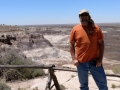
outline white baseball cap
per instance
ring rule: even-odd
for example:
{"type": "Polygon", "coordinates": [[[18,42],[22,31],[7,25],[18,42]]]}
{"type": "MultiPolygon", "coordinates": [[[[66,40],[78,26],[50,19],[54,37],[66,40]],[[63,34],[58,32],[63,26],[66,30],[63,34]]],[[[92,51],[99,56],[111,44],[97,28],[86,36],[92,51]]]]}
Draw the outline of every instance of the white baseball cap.
{"type": "Polygon", "coordinates": [[[79,14],[86,13],[90,14],[89,13],[88,10],[84,9],[80,10],[79,14]]]}

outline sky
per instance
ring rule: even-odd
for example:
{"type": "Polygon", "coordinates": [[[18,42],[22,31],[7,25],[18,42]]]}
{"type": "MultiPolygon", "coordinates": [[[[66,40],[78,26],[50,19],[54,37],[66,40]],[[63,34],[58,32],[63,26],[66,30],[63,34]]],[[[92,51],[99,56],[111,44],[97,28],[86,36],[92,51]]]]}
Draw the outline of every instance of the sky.
{"type": "Polygon", "coordinates": [[[79,19],[78,14],[82,9],[87,9],[92,17],[93,21],[97,23],[115,23],[120,22],[120,0],[0,0],[0,24],[13,25],[32,25],[49,24],[72,24],[79,23],[79,19]]]}

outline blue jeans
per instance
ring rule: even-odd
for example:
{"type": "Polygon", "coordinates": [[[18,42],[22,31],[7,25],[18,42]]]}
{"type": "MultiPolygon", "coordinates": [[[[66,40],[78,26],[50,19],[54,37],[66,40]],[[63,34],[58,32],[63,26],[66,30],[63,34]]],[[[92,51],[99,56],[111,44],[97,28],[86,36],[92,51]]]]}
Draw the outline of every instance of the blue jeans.
{"type": "Polygon", "coordinates": [[[93,77],[93,78],[95,81],[99,89],[100,90],[108,90],[106,76],[104,71],[103,66],[97,67],[95,65],[95,61],[96,60],[84,63],[79,63],[78,67],[77,65],[78,75],[79,81],[81,85],[80,86],[80,90],[89,90],[88,83],[88,71],[90,71],[90,72],[93,77]]]}

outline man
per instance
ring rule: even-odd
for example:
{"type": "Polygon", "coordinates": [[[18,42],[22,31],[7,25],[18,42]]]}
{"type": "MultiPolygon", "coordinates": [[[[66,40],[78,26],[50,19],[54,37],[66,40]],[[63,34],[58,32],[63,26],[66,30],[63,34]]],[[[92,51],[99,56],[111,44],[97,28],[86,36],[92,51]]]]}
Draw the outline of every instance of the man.
{"type": "Polygon", "coordinates": [[[84,9],[80,11],[79,16],[79,17],[81,24],[79,24],[73,27],[70,34],[70,51],[72,58],[73,63],[76,67],[77,65],[78,74],[80,85],[80,90],[89,90],[88,83],[88,70],[91,73],[99,89],[100,90],[108,90],[106,77],[102,64],[103,55],[104,51],[104,44],[103,35],[101,29],[96,25],[95,25],[93,20],[92,20],[90,15],[88,11],[84,9]]]}

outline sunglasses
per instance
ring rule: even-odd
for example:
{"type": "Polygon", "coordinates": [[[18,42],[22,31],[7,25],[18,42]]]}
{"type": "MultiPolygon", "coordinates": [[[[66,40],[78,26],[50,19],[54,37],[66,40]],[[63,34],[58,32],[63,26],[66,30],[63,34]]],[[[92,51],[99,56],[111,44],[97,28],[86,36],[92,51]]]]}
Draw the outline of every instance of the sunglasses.
{"type": "Polygon", "coordinates": [[[83,14],[78,15],[80,16],[89,16],[89,14],[87,13],[83,13],[83,14]]]}

